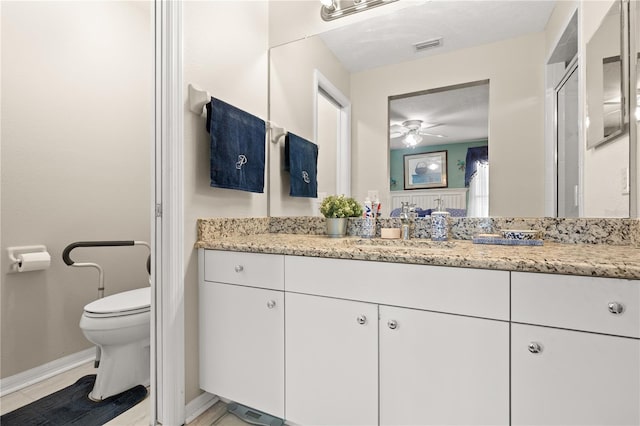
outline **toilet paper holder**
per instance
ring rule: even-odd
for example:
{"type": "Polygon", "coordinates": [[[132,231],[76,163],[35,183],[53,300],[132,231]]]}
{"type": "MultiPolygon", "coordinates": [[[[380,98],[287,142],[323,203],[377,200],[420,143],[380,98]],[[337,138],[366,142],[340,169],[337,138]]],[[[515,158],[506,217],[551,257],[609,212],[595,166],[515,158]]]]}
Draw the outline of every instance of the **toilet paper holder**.
{"type": "Polygon", "coordinates": [[[11,262],[10,267],[12,272],[18,272],[18,268],[21,262],[17,256],[28,253],[32,253],[47,252],[46,246],[42,245],[33,245],[29,246],[7,247],[8,256],[11,262]]]}

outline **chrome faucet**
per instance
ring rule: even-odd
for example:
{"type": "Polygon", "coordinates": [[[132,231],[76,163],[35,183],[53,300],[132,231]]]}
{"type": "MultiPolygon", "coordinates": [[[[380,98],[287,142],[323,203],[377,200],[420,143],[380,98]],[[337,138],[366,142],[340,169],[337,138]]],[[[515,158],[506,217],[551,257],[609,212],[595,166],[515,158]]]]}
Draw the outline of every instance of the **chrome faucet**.
{"type": "Polygon", "coordinates": [[[415,219],[416,214],[414,209],[415,205],[411,204],[408,202],[401,202],[401,211],[400,216],[401,224],[401,234],[403,240],[409,240],[412,225],[415,219]]]}

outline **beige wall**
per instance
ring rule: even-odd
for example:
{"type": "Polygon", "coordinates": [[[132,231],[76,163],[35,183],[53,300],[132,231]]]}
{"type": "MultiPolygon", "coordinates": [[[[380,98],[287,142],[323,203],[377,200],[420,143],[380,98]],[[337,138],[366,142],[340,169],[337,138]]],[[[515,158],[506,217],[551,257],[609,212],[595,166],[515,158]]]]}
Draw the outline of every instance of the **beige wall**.
{"type": "MultiPolygon", "coordinates": [[[[1,298],[1,377],[10,376],[91,347],[78,328],[84,305],[97,298],[98,274],[93,269],[68,267],[62,262],[61,254],[66,244],[81,240],[150,240],[150,172],[153,102],[153,41],[151,4],[141,2],[3,2],[1,13],[2,62],[1,199],[2,212],[0,257],[2,261],[1,298]],[[7,246],[45,244],[53,258],[49,270],[16,274],[8,272],[7,246]]],[[[149,285],[145,266],[148,252],[144,247],[76,249],[72,257],[78,261],[95,261],[105,268],[106,295],[149,285]]]]}
{"type": "MultiPolygon", "coordinates": [[[[349,97],[350,74],[345,70],[335,56],[327,48],[319,37],[312,37],[273,48],[270,52],[271,69],[270,74],[270,116],[272,121],[292,132],[317,144],[314,128],[315,112],[314,72],[315,68],[346,96],[349,97]]],[[[275,216],[285,216],[316,215],[316,207],[315,199],[292,197],[288,196],[290,182],[288,172],[284,171],[284,144],[277,144],[270,144],[271,155],[270,164],[270,215],[275,216]]],[[[324,175],[335,175],[335,160],[332,168],[318,170],[318,181],[322,180],[324,175]]],[[[319,158],[332,155],[330,150],[319,147],[319,158]]]]}
{"type": "MultiPolygon", "coordinates": [[[[544,134],[543,117],[544,95],[544,33],[538,33],[519,38],[462,50],[414,61],[379,68],[352,75],[351,94],[353,113],[352,192],[359,199],[364,199],[368,190],[377,189],[388,197],[387,101],[389,96],[486,79],[490,80],[489,112],[490,216],[542,216],[544,211],[544,134]]],[[[386,198],[381,201],[388,206],[390,200],[386,198]]]]}
{"type": "Polygon", "coordinates": [[[209,187],[209,136],[205,129],[205,117],[192,113],[186,108],[187,84],[192,83],[208,91],[214,96],[262,118],[267,119],[267,29],[268,3],[263,1],[186,1],[183,6],[185,118],[184,123],[184,156],[185,172],[184,176],[185,286],[185,316],[186,374],[185,401],[189,402],[201,392],[198,385],[198,292],[197,253],[193,248],[196,238],[196,218],[217,217],[258,217],[267,215],[267,195],[209,187]]]}

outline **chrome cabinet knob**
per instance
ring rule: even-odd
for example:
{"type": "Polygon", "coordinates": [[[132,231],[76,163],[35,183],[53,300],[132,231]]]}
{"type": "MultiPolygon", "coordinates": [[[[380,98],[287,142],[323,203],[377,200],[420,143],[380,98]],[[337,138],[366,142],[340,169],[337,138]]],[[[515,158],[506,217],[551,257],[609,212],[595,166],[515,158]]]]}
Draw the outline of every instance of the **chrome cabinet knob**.
{"type": "Polygon", "coordinates": [[[389,320],[387,324],[389,328],[393,330],[397,329],[398,325],[397,321],[395,320],[389,320]]]}
{"type": "Polygon", "coordinates": [[[273,309],[276,305],[276,301],[274,300],[270,300],[267,302],[267,306],[269,309],[273,309]]]}
{"type": "Polygon", "coordinates": [[[609,312],[615,315],[618,315],[623,313],[624,309],[624,305],[618,302],[612,302],[608,304],[608,306],[609,312]]]}
{"type": "Polygon", "coordinates": [[[366,323],[367,319],[365,315],[359,315],[357,318],[357,323],[361,325],[367,324],[366,323]]]}
{"type": "Polygon", "coordinates": [[[535,342],[531,342],[528,346],[529,353],[530,352],[534,354],[540,353],[542,351],[542,347],[539,343],[535,342]]]}
{"type": "Polygon", "coordinates": [[[236,265],[234,269],[236,270],[234,271],[238,273],[243,271],[244,269],[242,265],[236,265]]]}

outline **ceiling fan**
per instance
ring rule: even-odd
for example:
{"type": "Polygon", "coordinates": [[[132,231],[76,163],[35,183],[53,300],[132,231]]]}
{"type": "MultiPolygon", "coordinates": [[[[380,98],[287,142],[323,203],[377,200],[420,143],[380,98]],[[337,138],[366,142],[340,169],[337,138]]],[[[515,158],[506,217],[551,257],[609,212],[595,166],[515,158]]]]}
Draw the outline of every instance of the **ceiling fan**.
{"type": "Polygon", "coordinates": [[[442,125],[439,123],[425,123],[421,120],[407,120],[399,124],[394,124],[390,126],[390,138],[393,139],[402,137],[405,145],[409,147],[413,147],[419,144],[423,140],[422,136],[430,136],[440,138],[448,137],[446,135],[428,132],[427,130],[442,125]]]}

